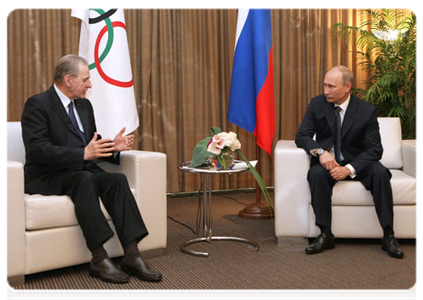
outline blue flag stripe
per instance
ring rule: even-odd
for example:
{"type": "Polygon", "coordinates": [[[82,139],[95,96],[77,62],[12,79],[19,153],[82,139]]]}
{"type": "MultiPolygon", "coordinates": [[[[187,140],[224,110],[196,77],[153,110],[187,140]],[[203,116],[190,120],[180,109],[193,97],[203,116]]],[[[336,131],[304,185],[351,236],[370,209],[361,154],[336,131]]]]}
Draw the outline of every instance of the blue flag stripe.
{"type": "Polygon", "coordinates": [[[254,134],[256,124],[256,103],[257,97],[267,77],[269,55],[272,45],[270,15],[270,10],[250,10],[246,21],[240,35],[235,49],[228,114],[228,120],[238,126],[254,134]]]}

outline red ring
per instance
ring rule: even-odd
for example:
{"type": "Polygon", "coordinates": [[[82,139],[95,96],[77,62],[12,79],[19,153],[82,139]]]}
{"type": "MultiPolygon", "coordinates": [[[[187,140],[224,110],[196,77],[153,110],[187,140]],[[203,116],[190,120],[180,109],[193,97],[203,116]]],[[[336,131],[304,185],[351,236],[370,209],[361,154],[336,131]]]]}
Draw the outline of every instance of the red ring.
{"type": "MultiPolygon", "coordinates": [[[[108,83],[119,87],[127,88],[133,86],[133,78],[129,81],[125,82],[123,81],[119,81],[111,78],[105,74],[101,67],[98,54],[99,50],[99,46],[102,38],[103,36],[107,31],[107,25],[103,27],[103,28],[100,32],[97,38],[94,50],[94,56],[95,64],[100,76],[108,83]]],[[[114,21],[116,22],[112,22],[113,29],[115,27],[121,27],[125,29],[126,31],[126,27],[124,23],[119,21],[114,21]]]]}

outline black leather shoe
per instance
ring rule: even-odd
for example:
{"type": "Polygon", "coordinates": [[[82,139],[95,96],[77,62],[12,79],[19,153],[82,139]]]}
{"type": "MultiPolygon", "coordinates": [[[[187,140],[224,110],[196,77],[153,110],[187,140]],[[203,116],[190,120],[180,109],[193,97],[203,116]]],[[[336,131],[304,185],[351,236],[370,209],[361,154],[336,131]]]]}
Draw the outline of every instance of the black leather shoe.
{"type": "Polygon", "coordinates": [[[387,251],[389,256],[396,258],[403,258],[404,254],[403,249],[402,249],[394,236],[395,235],[387,235],[389,236],[384,236],[382,240],[382,249],[385,251],[387,251]]]}
{"type": "Polygon", "coordinates": [[[156,270],[146,262],[141,258],[143,257],[138,257],[131,263],[126,262],[128,261],[122,260],[121,267],[122,271],[130,275],[136,276],[138,279],[146,281],[159,281],[162,279],[162,275],[156,270]]]}
{"type": "Polygon", "coordinates": [[[90,268],[89,272],[90,276],[98,278],[106,282],[117,283],[125,283],[129,281],[129,276],[123,272],[114,264],[110,258],[105,258],[99,262],[95,263],[91,261],[89,266],[90,268]]]}
{"type": "Polygon", "coordinates": [[[333,234],[328,235],[324,233],[321,233],[310,246],[305,249],[307,255],[308,254],[315,254],[320,253],[327,249],[333,249],[335,246],[335,238],[333,234]]]}

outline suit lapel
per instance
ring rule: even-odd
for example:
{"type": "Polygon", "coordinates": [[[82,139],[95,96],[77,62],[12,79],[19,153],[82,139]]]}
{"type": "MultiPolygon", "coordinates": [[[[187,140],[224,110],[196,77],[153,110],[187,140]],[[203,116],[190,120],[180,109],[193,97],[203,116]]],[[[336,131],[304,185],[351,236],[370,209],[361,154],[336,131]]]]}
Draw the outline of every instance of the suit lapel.
{"type": "Polygon", "coordinates": [[[53,85],[50,89],[51,101],[53,111],[57,114],[59,118],[63,123],[65,127],[79,138],[82,140],[78,133],[76,131],[70,120],[69,116],[64,107],[59,97],[54,89],[53,85]]]}
{"type": "Polygon", "coordinates": [[[335,130],[336,132],[335,125],[335,112],[334,105],[331,103],[326,101],[326,99],[325,97],[324,112],[325,116],[332,132],[335,136],[335,130]]]}
{"type": "Polygon", "coordinates": [[[357,105],[356,100],[354,96],[351,96],[349,105],[345,113],[344,119],[342,125],[342,137],[344,137],[354,123],[357,117],[357,105]]]}

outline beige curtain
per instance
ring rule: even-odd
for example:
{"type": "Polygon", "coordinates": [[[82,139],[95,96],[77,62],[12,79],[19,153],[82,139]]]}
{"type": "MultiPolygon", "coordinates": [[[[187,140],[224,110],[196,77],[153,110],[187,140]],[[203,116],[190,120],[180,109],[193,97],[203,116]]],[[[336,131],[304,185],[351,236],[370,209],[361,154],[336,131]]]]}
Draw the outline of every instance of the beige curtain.
{"type": "MultiPolygon", "coordinates": [[[[229,95],[237,16],[237,10],[125,10],[125,15],[137,103],[141,125],[136,132],[137,144],[135,148],[142,150],[160,151],[167,154],[168,192],[194,191],[200,189],[201,184],[199,176],[181,172],[178,167],[180,163],[190,160],[195,144],[209,134],[209,129],[214,126],[237,132],[242,144],[242,152],[251,160],[256,158],[256,149],[253,135],[229,123],[226,118],[229,95]]],[[[366,76],[358,70],[353,47],[342,42],[331,31],[331,25],[338,21],[350,25],[360,24],[360,13],[355,10],[307,10],[271,10],[274,62],[276,129],[274,144],[280,139],[293,139],[311,97],[321,93],[324,74],[331,66],[342,64],[351,68],[356,75],[358,86],[366,76]]],[[[8,121],[19,121],[26,98],[51,86],[54,66],[58,59],[65,54],[78,52],[80,21],[70,16],[71,10],[15,10],[8,17],[8,121]]],[[[212,189],[231,189],[255,187],[255,181],[250,173],[214,177],[212,189]]],[[[273,186],[273,158],[263,151],[259,151],[261,174],[268,186],[273,186]]]]}

